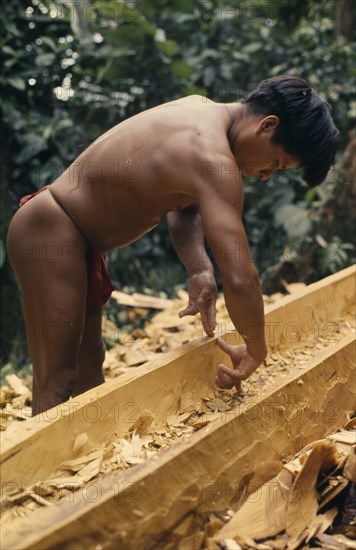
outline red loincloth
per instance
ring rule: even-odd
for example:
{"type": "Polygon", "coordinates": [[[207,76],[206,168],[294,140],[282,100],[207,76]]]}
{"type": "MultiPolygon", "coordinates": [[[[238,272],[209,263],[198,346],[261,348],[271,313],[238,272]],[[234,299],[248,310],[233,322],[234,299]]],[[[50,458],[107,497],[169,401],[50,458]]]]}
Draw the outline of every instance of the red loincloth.
{"type": "MultiPolygon", "coordinates": [[[[110,280],[105,253],[98,253],[90,250],[88,261],[88,284],[87,303],[100,307],[101,307],[107,302],[113,290],[115,290],[110,280]]],[[[22,197],[19,203],[19,207],[23,206],[23,205],[35,196],[48,189],[50,185],[46,185],[34,193],[22,197]]],[[[58,203],[65,213],[70,217],[60,204],[58,203]]]]}

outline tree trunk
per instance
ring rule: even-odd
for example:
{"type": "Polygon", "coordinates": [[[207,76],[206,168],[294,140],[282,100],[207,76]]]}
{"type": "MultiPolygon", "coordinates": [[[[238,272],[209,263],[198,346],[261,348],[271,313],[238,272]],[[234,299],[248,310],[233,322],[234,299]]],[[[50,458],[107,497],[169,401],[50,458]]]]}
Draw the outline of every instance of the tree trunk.
{"type": "Polygon", "coordinates": [[[355,4],[354,0],[335,0],[335,37],[338,42],[344,44],[352,40],[354,26],[355,16],[355,4]]]}

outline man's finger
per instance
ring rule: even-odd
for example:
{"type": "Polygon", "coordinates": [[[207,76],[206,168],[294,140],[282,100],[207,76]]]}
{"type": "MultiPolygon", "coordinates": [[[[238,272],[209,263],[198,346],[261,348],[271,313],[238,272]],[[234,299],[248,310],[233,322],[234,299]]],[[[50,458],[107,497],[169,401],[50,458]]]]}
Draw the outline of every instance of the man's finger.
{"type": "Polygon", "coordinates": [[[218,369],[217,375],[215,376],[215,380],[218,387],[222,389],[231,389],[234,385],[235,383],[228,374],[224,373],[220,370],[218,369]]]}
{"type": "Polygon", "coordinates": [[[215,312],[215,308],[213,304],[208,305],[210,306],[204,307],[207,304],[204,304],[200,309],[201,319],[204,329],[207,333],[208,335],[212,335],[214,330],[216,326],[215,312]]]}
{"type": "Polygon", "coordinates": [[[208,336],[214,336],[214,334],[215,324],[203,323],[203,327],[205,332],[207,335],[208,336]]]}
{"type": "Polygon", "coordinates": [[[204,321],[202,320],[203,327],[205,331],[208,336],[213,336],[216,325],[216,323],[215,322],[211,323],[212,322],[204,321]]]}
{"type": "Polygon", "coordinates": [[[234,383],[230,378],[228,380],[224,380],[218,375],[216,375],[215,380],[217,386],[221,389],[232,389],[235,384],[234,383]]]}
{"type": "Polygon", "coordinates": [[[230,377],[232,381],[236,382],[244,379],[244,377],[238,370],[234,369],[234,370],[228,367],[223,364],[219,364],[218,367],[218,372],[222,374],[225,378],[226,375],[230,377]]]}
{"type": "Polygon", "coordinates": [[[182,318],[183,316],[190,315],[194,315],[198,313],[198,309],[197,307],[192,305],[188,305],[187,307],[180,311],[179,312],[179,317],[182,318]]]}
{"type": "Polygon", "coordinates": [[[236,349],[236,346],[233,346],[229,344],[220,338],[217,338],[217,343],[219,346],[223,351],[231,356],[232,351],[236,349]]]}

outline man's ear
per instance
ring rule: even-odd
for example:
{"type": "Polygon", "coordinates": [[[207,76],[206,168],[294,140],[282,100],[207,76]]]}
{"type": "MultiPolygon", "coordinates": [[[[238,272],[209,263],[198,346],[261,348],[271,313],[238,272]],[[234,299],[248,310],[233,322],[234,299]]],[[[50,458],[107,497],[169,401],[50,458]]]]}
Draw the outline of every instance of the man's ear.
{"type": "Polygon", "coordinates": [[[261,119],[258,124],[256,132],[257,134],[261,134],[263,132],[274,132],[274,131],[278,126],[280,121],[278,116],[274,115],[268,115],[261,119]]]}

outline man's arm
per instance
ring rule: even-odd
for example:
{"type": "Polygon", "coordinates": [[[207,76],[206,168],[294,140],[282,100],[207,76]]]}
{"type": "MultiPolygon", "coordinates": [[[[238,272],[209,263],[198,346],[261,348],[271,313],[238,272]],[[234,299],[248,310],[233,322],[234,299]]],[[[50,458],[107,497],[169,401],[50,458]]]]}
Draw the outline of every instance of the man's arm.
{"type": "MultiPolygon", "coordinates": [[[[222,278],[226,305],[232,322],[245,341],[246,347],[245,351],[240,348],[235,361],[232,353],[230,353],[235,369],[236,381],[246,378],[262,363],[267,353],[267,349],[264,333],[264,309],[260,281],[250,255],[247,237],[242,223],[243,185],[236,164],[232,158],[224,156],[216,165],[223,167],[203,180],[199,186],[199,202],[203,231],[216,259],[222,278]]],[[[228,373],[227,366],[223,372],[228,373]]]]}
{"type": "Polygon", "coordinates": [[[186,269],[190,277],[189,294],[189,303],[187,307],[179,313],[180,317],[187,315],[194,315],[200,311],[203,326],[207,335],[211,336],[215,327],[215,314],[216,288],[213,266],[206,252],[200,215],[198,211],[197,207],[191,207],[176,211],[168,212],[167,219],[170,236],[173,245],[179,257],[186,269]]]}

